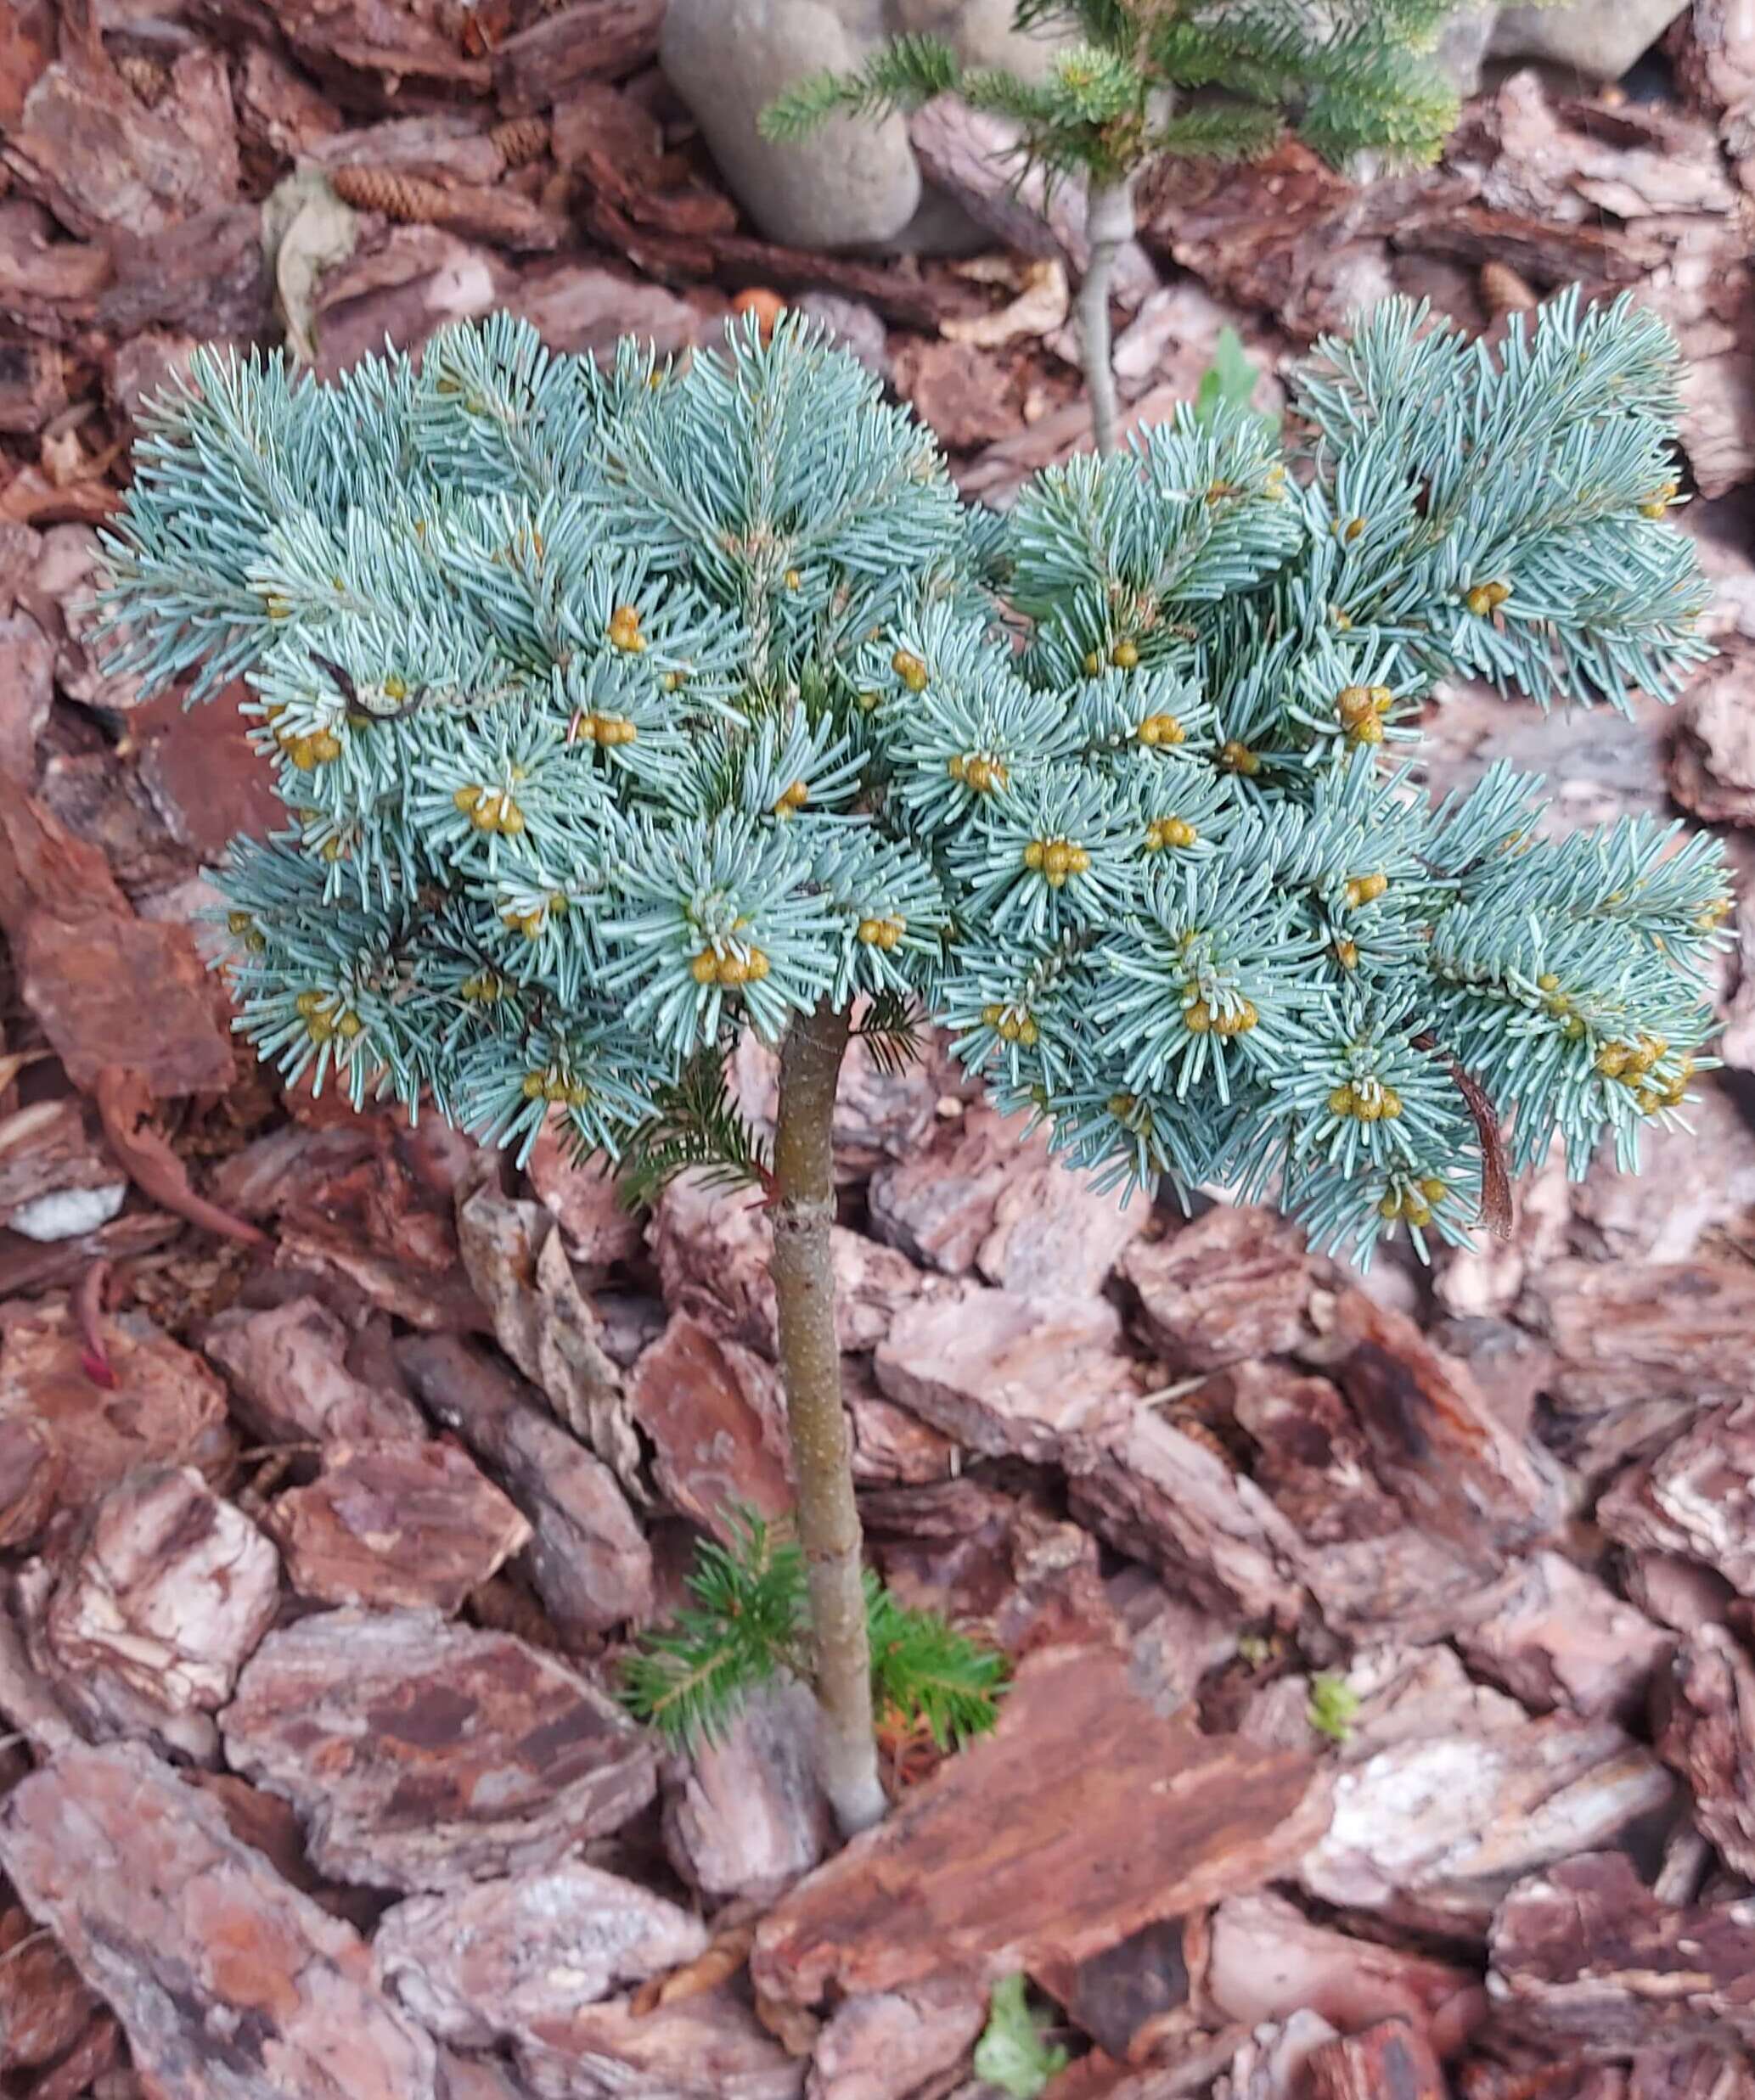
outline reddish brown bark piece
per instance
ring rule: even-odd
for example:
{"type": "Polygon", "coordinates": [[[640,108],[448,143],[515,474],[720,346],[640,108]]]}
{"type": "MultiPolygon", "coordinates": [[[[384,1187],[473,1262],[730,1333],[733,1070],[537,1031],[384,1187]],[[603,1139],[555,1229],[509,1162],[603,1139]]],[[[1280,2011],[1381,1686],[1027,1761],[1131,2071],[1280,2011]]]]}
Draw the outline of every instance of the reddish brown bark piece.
{"type": "Polygon", "coordinates": [[[1662,1264],[1562,1261],[1546,1264],[1533,1276],[1518,1307],[1518,1316],[1549,1339],[1561,1361],[1551,1384],[1557,1401],[1582,1412],[1658,1398],[1688,1401],[1741,1397],[1746,1386],[1746,1367],[1755,1353],[1755,1274],[1744,1264],[1702,1261],[1662,1264]]]}
{"type": "Polygon", "coordinates": [[[1252,2028],[1268,2021],[1285,2021],[1302,2008],[1312,2010],[1343,2033],[1398,2017],[1413,2022],[1444,2056],[1455,2053],[1485,2010],[1476,1971],[1409,1951],[1356,1938],[1313,1920],[1281,1895],[1263,1891],[1227,1900],[1212,1917],[1203,1989],[1221,2013],[1252,2028]]]}
{"type": "Polygon", "coordinates": [[[873,1361],[876,1380],[886,1395],[968,1449],[1052,1460],[1072,1436],[1096,1437],[1125,1420],[1135,1404],[1138,1389],[1133,1366],[1122,1352],[1118,1320],[1105,1301],[1071,1300],[1034,1301],[1009,1292],[967,1286],[914,1304],[897,1317],[873,1361]]]}
{"type": "Polygon", "coordinates": [[[751,1964],[757,1987],[789,2004],[812,2005],[830,1991],[851,1995],[904,1989],[931,1976],[955,1974],[988,1982],[1010,1971],[1085,1960],[1156,1919],[1179,1916],[1285,1873],[1324,1826],[1328,1802],[1312,1755],[1269,1751],[1162,1719],[1130,1690],[1125,1658],[1108,1648],[1044,1650],[1021,1665],[995,1731],[941,1767],[879,1828],[796,1888],[762,1922],[751,1964]],[[905,1890],[910,1927],[897,1934],[895,1904],[905,1890]]]}
{"type": "Polygon", "coordinates": [[[692,1961],[706,1950],[710,1934],[696,1918],[640,1885],[575,1861],[555,1867],[441,1895],[419,1895],[394,1907],[381,1921],[373,1943],[378,1974],[411,2014],[439,2039],[462,2047],[485,2049],[506,2041],[529,2041],[538,2025],[564,2018],[571,2010],[692,1961]]]}
{"type": "Polygon", "coordinates": [[[1673,1637],[1601,1582],[1554,1552],[1542,1551],[1517,1564],[1492,1594],[1487,1614],[1459,1629],[1456,1639],[1465,1658],[1477,1673],[1500,1682],[1533,1711],[1561,1710],[1628,1720],[1643,1710],[1653,1678],[1673,1648],[1673,1637]]]}
{"type": "Polygon", "coordinates": [[[1549,2048],[1573,2050],[1583,2056],[1622,2057],[1643,2046],[1695,2037],[1730,2045],[1755,2043],[1755,1928],[1742,1905],[1666,1906],[1641,1884],[1630,1860],[1622,1852],[1600,1852],[1576,1857],[1522,1882],[1510,1892],[1493,1926],[1488,1989],[1499,2021],[1510,2031],[1549,2048]]]}
{"type": "Polygon", "coordinates": [[[36,1539],[55,1509],[63,1468],[59,1452],[48,1429],[35,1420],[21,1415],[0,1416],[0,1550],[26,1547],[36,1539]]]}
{"type": "Polygon", "coordinates": [[[571,1272],[561,1231],[539,1204],[509,1200],[499,1193],[491,1161],[474,1165],[456,1206],[458,1246],[471,1283],[489,1311],[498,1343],[527,1378],[541,1389],[559,1418],[609,1464],[630,1475],[639,1464],[638,1446],[628,1424],[621,1372],[604,1350],[602,1323],[571,1272]]]}
{"type": "Polygon", "coordinates": [[[191,1465],[216,1476],[231,1451],[223,1386],[201,1359],[163,1335],[138,1315],[101,1317],[97,1330],[115,1383],[108,1388],[94,1384],[86,1366],[87,1343],[69,1306],[48,1305],[8,1325],[0,1345],[0,1419],[26,1420],[45,1433],[61,1465],[56,1497],[61,1507],[83,1511],[133,1468],[156,1463],[191,1465]]]}
{"type": "Polygon", "coordinates": [[[0,2069],[10,2071],[39,2068],[56,2062],[78,2041],[97,2011],[95,2002],[54,1940],[44,1936],[25,1912],[14,1906],[0,1913],[0,2069]]]}
{"type": "Polygon", "coordinates": [[[862,1486],[919,1485],[946,1480],[956,1471],[958,1453],[954,1440],[925,1423],[908,1410],[887,1399],[877,1390],[869,1357],[843,1356],[841,1362],[842,1390],[853,1442],[852,1464],[855,1480],[862,1486]]]}
{"type": "Polygon", "coordinates": [[[464,1451],[445,1442],[399,1442],[331,1448],[318,1480],[282,1496],[269,1509],[265,1526],[281,1550],[294,1591],[324,1603],[432,1607],[448,1616],[460,1610],[468,1596],[530,1541],[532,1529],[512,1502],[487,1480],[464,1451]]]}
{"type": "Polygon", "coordinates": [[[728,1513],[741,1504],[768,1517],[781,1515],[793,1505],[785,1454],[784,1406],[775,1371],[745,1348],[718,1340],[693,1320],[679,1313],[635,1366],[630,1392],[634,1418],[655,1449],[654,1469],[660,1490],[672,1508],[725,1536],[728,1513]]]}
{"type": "Polygon", "coordinates": [[[564,1143],[550,1126],[543,1131],[526,1162],[525,1170],[535,1193],[559,1225],[568,1257],[588,1271],[601,1271],[638,1255],[644,1245],[644,1221],[622,1199],[616,1178],[600,1159],[576,1165],[564,1143]]]}
{"type": "Polygon", "coordinates": [[[1755,1873],[1755,1660],[1730,1632],[1722,1626],[1705,1626],[1689,1638],[1660,1692],[1661,1730],[1657,1740],[1660,1755],[1685,1778],[1694,1794],[1696,1822],[1731,1867],[1746,1875],[1755,1873]]]}
{"type": "Polygon", "coordinates": [[[739,1996],[728,1987],[637,2013],[629,1996],[577,2006],[532,2022],[532,2040],[516,2049],[515,2058],[524,2085],[541,2100],[593,2100],[605,2094],[628,2095],[630,2100],[799,2100],[807,2068],[770,2035],[739,1996]]]}
{"type": "Polygon", "coordinates": [[[1405,2019],[1385,2019],[1356,2035],[1339,2036],[1316,2047],[1305,2061],[1303,2075],[1309,2100],[1448,2100],[1448,2087],[1431,2046],[1423,2035],[1405,2019]]]}
{"type": "MultiPolygon", "coordinates": [[[[982,1103],[933,1133],[926,1144],[874,1173],[869,1194],[873,1231],[920,1265],[955,1276],[968,1273],[994,1227],[996,1205],[1010,1182],[1047,1164],[1047,1143],[1042,1132],[1023,1140],[1026,1116],[1005,1117],[982,1103]]],[[[1076,1270],[1084,1258],[1071,1228],[1061,1252],[1076,1270]]]]}
{"type": "Polygon", "coordinates": [[[1486,1573],[1496,1572],[1505,1548],[1537,1536],[1560,1519],[1564,1486],[1557,1467],[1511,1432],[1488,1402],[1466,1366],[1432,1348],[1412,1321],[1350,1288],[1313,1297],[1309,1312],[1321,1339],[1304,1350],[1340,1387],[1365,1439],[1374,1472],[1415,1526],[1477,1558],[1486,1573]]]}
{"type": "Polygon", "coordinates": [[[97,43],[66,37],[60,59],[37,81],[5,147],[4,159],[72,233],[90,237],[115,227],[137,235],[155,233],[236,194],[239,166],[224,58],[207,46],[188,49],[167,69],[165,96],[150,109],[132,92],[97,43]]]}
{"type": "Polygon", "coordinates": [[[1173,1426],[1156,1410],[1140,1407],[1117,1426],[1094,1436],[1079,1436],[1066,1452],[1073,1513],[1117,1549],[1157,1569],[1173,1592],[1211,1609],[1291,1626],[1299,1616],[1304,1596],[1296,1572],[1299,1546],[1297,1535],[1258,1488],[1217,1451],[1173,1426]]]}
{"type": "Polygon", "coordinates": [[[501,108],[513,114],[544,107],[560,100],[581,81],[617,79],[633,71],[655,54],[664,0],[571,0],[504,41],[494,57],[494,87],[501,108]]]}
{"type": "Polygon", "coordinates": [[[101,853],[76,839],[48,809],[29,796],[15,795],[0,804],[0,919],[10,940],[24,997],[75,1084],[88,1089],[125,1046],[128,1063],[155,1096],[184,1093],[226,1085],[234,1071],[232,1046],[217,1016],[209,978],[187,926],[134,918],[101,853]]]}
{"type": "Polygon", "coordinates": [[[115,1162],[88,1131],[83,1105],[76,1095],[32,1102],[0,1120],[0,1223],[10,1224],[19,1209],[51,1193],[111,1188],[124,1179],[115,1162]]]}
{"type": "Polygon", "coordinates": [[[813,1694],[802,1684],[782,1682],[766,1687],[745,1708],[722,1740],[683,1761],[666,1796],[664,1828],[667,1849],[680,1875],[709,1897],[769,1901],[820,1861],[832,1841],[833,1819],[814,1770],[815,1708],[813,1694]]]}
{"type": "Polygon", "coordinates": [[[370,1886],[430,1889],[547,1864],[584,1839],[618,1828],[651,1799],[656,1784],[651,1749],[612,1700],[582,1677],[515,1638],[448,1625],[435,1613],[339,1611],[312,1617],[269,1636],[242,1675],[235,1699],[221,1717],[228,1757],[234,1768],[295,1802],[306,1822],[312,1861],[323,1873],[370,1886]]]}
{"type": "Polygon", "coordinates": [[[172,1714],[217,1710],[229,1697],[239,1671],[273,1621],[279,1603],[278,1564],[273,1547],[242,1513],[214,1494],[190,1468],[152,1468],[132,1473],[93,1508],[70,1552],[44,1617],[44,1641],[57,1663],[90,1689],[93,1679],[112,1679],[138,1697],[172,1714]]]}
{"type": "Polygon", "coordinates": [[[960,2064],[987,2021],[987,1993],[953,1979],[925,1983],[913,1990],[851,1998],[838,2007],[817,2039],[812,2058],[810,2091],[813,2100],[892,2100],[895,2095],[942,2090],[939,2081],[960,2064]]]}
{"type": "MultiPolygon", "coordinates": [[[[776,1348],[774,1294],[769,1270],[773,1237],[771,1224],[752,1191],[711,1186],[696,1174],[685,1174],[667,1187],[654,1215],[650,1233],[667,1304],[731,1339],[772,1356],[776,1348]]],[[[882,1341],[902,1310],[940,1287],[899,1252],[838,1226],[831,1233],[836,1289],[835,1322],[840,1347],[847,1353],[871,1350],[882,1341]]]]}
{"type": "Polygon", "coordinates": [[[202,1338],[205,1354],[225,1372],[233,1386],[241,1415],[255,1435],[269,1442],[313,1441],[346,1445],[421,1439],[425,1431],[419,1409],[402,1394],[365,1384],[348,1370],[344,1361],[348,1337],[340,1320],[316,1299],[301,1298],[266,1311],[231,1310],[212,1320],[202,1338]]]}
{"type": "Polygon", "coordinates": [[[526,1558],[532,1581],[555,1626],[569,1636],[589,1635],[650,1616],[654,1599],[651,1551],[613,1474],[551,1418],[521,1380],[453,1337],[411,1339],[398,1346],[397,1362],[434,1417],[461,1438],[500,1480],[534,1528],[526,1558]]]}
{"type": "Polygon", "coordinates": [[[307,68],[346,106],[370,110],[393,109],[413,90],[425,96],[464,98],[485,94],[491,84],[491,65],[486,58],[467,53],[454,31],[448,34],[433,17],[440,11],[385,4],[384,0],[273,0],[266,20],[256,12],[257,0],[213,0],[217,11],[262,35],[266,27],[278,31],[307,68]]]}
{"type": "Polygon", "coordinates": [[[1146,1206],[1139,1203],[1124,1211],[1117,1194],[1094,1192],[1088,1176],[1050,1160],[1041,1134],[1022,1140],[1025,1116],[1003,1117],[985,1104],[976,1104],[956,1121],[944,1124],[931,1143],[875,1174],[869,1191],[873,1230],[928,1268],[960,1276],[976,1268],[989,1282],[1027,1296],[1094,1294],[1145,1223],[1146,1206]]]}
{"type": "Polygon", "coordinates": [[[1395,1702],[1379,1723],[1361,1727],[1344,1752],[1330,1828],[1300,1864],[1298,1879],[1308,1894],[1340,1907],[1371,1911],[1414,1929],[1454,1936],[1483,1931],[1499,1901],[1518,1877],[1589,1846],[1610,1844],[1644,1821],[1656,1822],[1673,1802],[1674,1784],[1649,1751],[1611,1723],[1558,1714],[1528,1719],[1509,1701],[1484,1692],[1471,1696],[1469,1718],[1423,1705],[1419,1695],[1395,1702]]]}
{"type": "Polygon", "coordinates": [[[1598,1502],[1598,1520],[1611,1536],[1633,1547],[1681,1554],[1715,1569],[1742,1596],[1755,1596],[1755,1401],[1700,1411],[1683,1434],[1647,1460],[1623,1472],[1598,1502]]]}
{"type": "Polygon", "coordinates": [[[368,1951],[355,1932],[283,1882],[260,1853],[233,1836],[220,1810],[138,1745],[68,1749],[14,1789],[0,1809],[0,1861],[32,1915],[51,1928],[89,1985],[116,2011],[138,2064],[169,2100],[332,2100],[341,2089],[370,2100],[432,2100],[435,2073],[433,2044],[372,1986],[368,1951]]]}
{"type": "Polygon", "coordinates": [[[1140,1332],[1173,1373],[1212,1370],[1243,1359],[1290,1351],[1308,1335],[1306,1317],[1314,1273],[1297,1229],[1270,1210],[1219,1206],[1159,1241],[1136,1243],[1121,1259],[1119,1272],[1139,1295],[1140,1332]]]}

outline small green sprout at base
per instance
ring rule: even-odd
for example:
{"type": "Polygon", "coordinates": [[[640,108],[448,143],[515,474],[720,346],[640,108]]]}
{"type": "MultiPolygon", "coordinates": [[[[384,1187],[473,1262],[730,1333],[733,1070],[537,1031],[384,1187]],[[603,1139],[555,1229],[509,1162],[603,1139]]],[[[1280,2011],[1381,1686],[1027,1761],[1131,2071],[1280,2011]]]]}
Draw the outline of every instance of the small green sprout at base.
{"type": "Polygon", "coordinates": [[[1024,1974],[1014,1973],[995,1985],[991,1994],[988,2022],[976,2047],[972,2065],[977,2078],[1011,2096],[1011,2100],[1037,2100],[1052,2077],[1068,2063],[1066,2047],[1044,2041],[1043,2030],[1046,2023],[1029,2005],[1024,1974]]]}
{"type": "MultiPolygon", "coordinates": [[[[690,1752],[721,1742],[751,1697],[778,1677],[812,1680],[805,1556],[788,1530],[747,1510],[728,1518],[728,1543],[703,1540],[687,1583],[693,1598],[668,1626],[650,1634],[622,1663],[622,1701],[633,1715],[690,1752]]],[[[993,1727],[1008,1671],[1004,1654],[958,1631],[937,1614],[902,1606],[869,1569],[864,1577],[874,1710],[910,1728],[925,1727],[940,1749],[953,1748],[993,1727]]]]}
{"type": "Polygon", "coordinates": [[[1312,1678],[1306,1718],[1313,1730],[1338,1744],[1345,1744],[1350,1738],[1353,1723],[1361,1703],[1359,1695],[1339,1672],[1320,1672],[1312,1678]]]}

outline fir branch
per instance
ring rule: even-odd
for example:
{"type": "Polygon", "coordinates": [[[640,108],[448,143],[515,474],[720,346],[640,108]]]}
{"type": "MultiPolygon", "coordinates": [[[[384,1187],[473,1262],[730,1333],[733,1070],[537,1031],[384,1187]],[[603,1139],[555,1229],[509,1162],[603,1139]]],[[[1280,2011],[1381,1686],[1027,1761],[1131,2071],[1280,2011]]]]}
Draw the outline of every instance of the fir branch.
{"type": "Polygon", "coordinates": [[[959,1631],[935,1613],[903,1607],[867,1571],[867,1602],[875,1706],[909,1725],[924,1724],[940,1749],[959,1746],[970,1737],[989,1731],[998,1720],[998,1704],[1009,1670],[1003,1653],[959,1631]]]}
{"type": "Polygon", "coordinates": [[[762,110],[758,126],[763,138],[779,142],[803,138],[833,116],[846,115],[876,121],[919,107],[939,95],[959,91],[964,73],[950,47],[929,36],[914,35],[897,38],[874,54],[863,69],[852,74],[820,73],[799,81],[762,110]]]}
{"type": "Polygon", "coordinates": [[[691,1752],[722,1741],[750,1697],[783,1672],[806,1676],[807,1580],[802,1553],[790,1536],[746,1508],[727,1513],[728,1542],[703,1539],[686,1585],[695,1603],[679,1610],[670,1627],[644,1635],[620,1665],[622,1702],[636,1718],[691,1752]]]}
{"type": "Polygon", "coordinates": [[[723,1056],[714,1050],[701,1050],[689,1060],[676,1080],[654,1088],[651,1112],[631,1131],[623,1151],[621,1182],[623,1201],[629,1209],[650,1207],[669,1182],[685,1171],[699,1171],[707,1186],[751,1186],[767,1190],[771,1183],[771,1159],[767,1144],[750,1126],[729,1092],[723,1056]]]}
{"type": "Polygon", "coordinates": [[[924,1055],[924,1016],[912,996],[904,991],[885,990],[875,994],[851,1030],[851,1038],[862,1042],[874,1067],[885,1076],[897,1076],[924,1055]]]}

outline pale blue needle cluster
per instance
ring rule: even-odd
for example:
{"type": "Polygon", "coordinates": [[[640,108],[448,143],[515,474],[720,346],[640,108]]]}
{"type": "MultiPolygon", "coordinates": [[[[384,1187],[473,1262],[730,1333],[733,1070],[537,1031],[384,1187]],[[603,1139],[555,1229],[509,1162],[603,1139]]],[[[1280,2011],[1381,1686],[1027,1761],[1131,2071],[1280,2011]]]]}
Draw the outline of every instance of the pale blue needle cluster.
{"type": "Polygon", "coordinates": [[[1116,458],[1080,458],[1033,480],[1004,518],[960,505],[933,439],[852,360],[790,323],[672,369],[627,347],[611,368],[548,353],[527,327],[500,317],[316,386],[274,362],[206,355],[155,416],[109,550],[117,656],[157,686],[194,671],[198,693],[240,676],[290,822],[272,844],[239,843],[225,871],[240,1028],[285,1074],[442,1111],[520,1149],[554,1119],[588,1152],[696,1115],[703,1129],[672,1157],[751,1159],[717,1077],[741,1028],[771,1040],[818,1001],[860,1005],[875,1030],[941,1021],[1003,1105],[1035,1109],[1073,1160],[1111,1177],[1263,1194],[1361,1258],[1386,1232],[1467,1236],[1497,1121],[1520,1167],[1561,1135],[1575,1174],[1607,1143],[1631,1166],[1641,1124],[1679,1115],[1711,1018],[1702,980],[1729,907],[1717,846],[1640,819],[1554,842],[1542,835],[1540,782],[1499,769],[1434,809],[1418,776],[1420,711],[1441,674],[1468,672],[1545,705],[1671,695],[1696,660],[1705,587],[1670,507],[1676,351],[1662,325],[1626,304],[1588,310],[1562,299],[1493,354],[1400,302],[1319,349],[1294,385],[1292,452],[1248,412],[1183,413],[1116,458]]]}

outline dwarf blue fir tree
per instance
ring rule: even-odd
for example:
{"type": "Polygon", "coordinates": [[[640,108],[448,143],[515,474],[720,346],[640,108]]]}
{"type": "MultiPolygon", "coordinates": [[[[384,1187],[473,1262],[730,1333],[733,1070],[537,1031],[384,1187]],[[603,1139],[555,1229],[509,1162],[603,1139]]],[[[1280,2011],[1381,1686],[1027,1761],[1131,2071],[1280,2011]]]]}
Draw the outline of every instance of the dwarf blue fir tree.
{"type": "Polygon", "coordinates": [[[1123,1184],[1226,1185],[1280,1203],[1322,1244],[1366,1258],[1385,1234],[1464,1241],[1498,1173],[1502,1124],[1520,1169],[1561,1138],[1575,1175],[1606,1144],[1632,1167],[1642,1124],[1678,1115],[1711,1017],[1702,980],[1728,905],[1717,845],[1640,819],[1556,840],[1543,836],[1540,783],[1502,768],[1434,809],[1416,771],[1420,708],[1442,673],[1471,673],[1545,705],[1670,694],[1696,659],[1704,588],[1687,542],[1669,527],[1676,354],[1662,325],[1625,302],[1588,311],[1562,299],[1493,352],[1394,302],[1316,353],[1295,382],[1292,460],[1263,419],[1223,407],[1041,474],[1004,517],[959,506],[932,439],[852,360],[790,324],[674,369],[628,347],[605,370],[501,317],[318,386],[271,361],[205,355],[154,417],[108,556],[121,657],[153,688],[193,671],[197,695],[241,674],[290,823],[272,842],[239,842],[225,870],[239,1028],[286,1076],[437,1109],[522,1157],[546,1124],[648,1176],[704,1165],[766,1189],[829,1783],[849,1825],[877,1814],[863,1602],[832,1314],[830,1108],[850,1027],[897,1054],[920,1017],[942,1024],[1002,1107],[1041,1116],[1072,1159],[1123,1184]],[[772,1153],[740,1120],[723,1072],[743,1029],[780,1047],[781,1096],[772,1153]]]}

